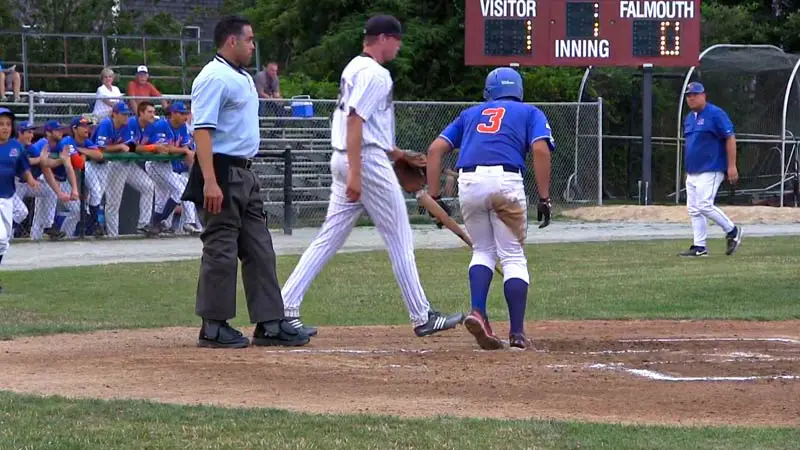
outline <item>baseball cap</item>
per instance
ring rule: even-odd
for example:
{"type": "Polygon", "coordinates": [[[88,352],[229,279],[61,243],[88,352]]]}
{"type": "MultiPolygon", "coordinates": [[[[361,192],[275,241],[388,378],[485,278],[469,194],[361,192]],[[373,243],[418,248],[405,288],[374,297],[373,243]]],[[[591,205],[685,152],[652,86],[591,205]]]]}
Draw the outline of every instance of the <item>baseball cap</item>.
{"type": "Polygon", "coordinates": [[[1,108],[0,109],[0,115],[5,115],[10,116],[13,121],[15,118],[15,114],[10,109],[3,107],[1,108]]]}
{"type": "Polygon", "coordinates": [[[69,128],[67,126],[55,120],[52,120],[47,122],[44,125],[44,130],[45,132],[49,132],[57,130],[69,128]]]}
{"type": "Polygon", "coordinates": [[[20,122],[17,128],[19,132],[23,132],[31,130],[38,128],[32,122],[28,121],[22,121],[24,122],[20,122]]]}
{"type": "Polygon", "coordinates": [[[183,102],[177,101],[168,107],[167,112],[170,113],[177,113],[186,114],[189,112],[183,102]]]}
{"type": "Polygon", "coordinates": [[[147,66],[143,65],[139,65],[137,69],[137,73],[143,73],[141,72],[148,73],[149,73],[147,66]]]}
{"type": "Polygon", "coordinates": [[[701,83],[697,82],[692,82],[687,85],[686,91],[685,89],[685,94],[696,94],[703,93],[705,92],[704,87],[701,83]]]}
{"type": "Polygon", "coordinates": [[[120,114],[130,115],[131,113],[130,109],[129,108],[125,102],[118,102],[112,107],[112,112],[120,114]]]}
{"type": "Polygon", "coordinates": [[[402,37],[402,28],[400,22],[394,16],[382,14],[378,14],[370,18],[366,23],[364,29],[364,35],[369,36],[377,36],[382,34],[399,37],[402,37]]]}
{"type": "Polygon", "coordinates": [[[72,119],[70,125],[71,128],[75,128],[79,126],[89,126],[93,125],[93,121],[90,119],[86,117],[82,116],[77,116],[72,119]]]}

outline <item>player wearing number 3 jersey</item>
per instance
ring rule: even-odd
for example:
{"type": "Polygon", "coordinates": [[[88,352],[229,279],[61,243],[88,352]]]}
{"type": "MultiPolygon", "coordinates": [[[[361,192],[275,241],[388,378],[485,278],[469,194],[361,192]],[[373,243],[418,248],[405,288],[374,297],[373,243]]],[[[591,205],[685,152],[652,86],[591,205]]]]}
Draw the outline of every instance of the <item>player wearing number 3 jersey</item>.
{"type": "Polygon", "coordinates": [[[526,306],[529,277],[523,244],[527,226],[527,204],[523,182],[526,154],[532,151],[539,198],[539,219],[544,219],[540,228],[548,225],[550,217],[549,185],[550,181],[551,153],[555,147],[550,126],[543,112],[534,106],[523,103],[522,77],[512,68],[500,68],[491,72],[486,79],[485,102],[465,110],[451,123],[429,147],[427,168],[429,195],[439,199],[441,160],[443,154],[455,148],[460,148],[457,162],[460,206],[466,229],[473,242],[473,254],[468,270],[472,309],[463,324],[475,337],[480,347],[489,350],[503,348],[503,343],[492,331],[486,310],[486,302],[496,260],[500,260],[504,274],[504,291],[510,318],[509,346],[525,349],[528,344],[523,325],[526,306]]]}

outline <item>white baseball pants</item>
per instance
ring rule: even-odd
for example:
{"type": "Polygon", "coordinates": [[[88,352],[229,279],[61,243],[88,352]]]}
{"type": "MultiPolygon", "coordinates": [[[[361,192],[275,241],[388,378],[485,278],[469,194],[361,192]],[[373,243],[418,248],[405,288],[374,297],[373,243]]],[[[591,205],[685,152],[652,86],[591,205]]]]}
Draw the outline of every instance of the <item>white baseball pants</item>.
{"type": "Polygon", "coordinates": [[[39,240],[43,238],[43,230],[53,225],[56,210],[57,200],[56,194],[52,190],[47,184],[43,175],[38,178],[40,184],[40,188],[38,193],[31,188],[27,183],[21,182],[16,182],[16,193],[13,199],[13,221],[20,224],[27,216],[29,212],[25,204],[23,199],[27,197],[34,197],[34,214],[31,226],[30,236],[32,240],[39,240]]]}
{"type": "Polygon", "coordinates": [[[522,174],[505,172],[502,166],[478,166],[474,172],[461,172],[458,179],[460,207],[466,230],[473,242],[473,253],[470,266],[483,265],[493,271],[499,257],[504,273],[504,281],[513,278],[518,278],[529,284],[529,274],[524,249],[512,231],[500,220],[488,201],[490,195],[498,193],[513,201],[517,200],[526,211],[527,205],[522,174]]]}
{"type": "Polygon", "coordinates": [[[377,148],[362,149],[362,191],[360,201],[350,203],[346,196],[346,188],[348,168],[347,156],[344,152],[334,151],[330,163],[333,181],[326,219],[283,287],[282,293],[286,316],[299,317],[299,308],[304,296],[314,279],[329,260],[345,242],[357,220],[364,210],[369,215],[387,246],[393,270],[412,323],[416,326],[427,323],[430,306],[421,285],[415,259],[412,234],[405,199],[392,165],[385,151],[377,148]]]}
{"type": "Polygon", "coordinates": [[[690,218],[693,231],[693,245],[700,247],[706,247],[708,227],[708,218],[713,221],[727,233],[734,229],[734,224],[714,203],[718,189],[726,175],[721,172],[706,172],[698,174],[688,174],[686,178],[687,208],[690,218]]]}
{"type": "MultiPolygon", "coordinates": [[[[78,224],[80,220],[80,200],[69,200],[71,201],[62,202],[62,204],[66,210],[66,215],[61,227],[61,231],[65,232],[68,238],[73,237],[78,224]]],[[[72,185],[66,180],[59,183],[62,192],[69,194],[72,192],[72,185]]],[[[48,185],[45,189],[52,190],[48,185]]]]}
{"type": "Polygon", "coordinates": [[[149,225],[153,213],[154,184],[146,172],[135,163],[123,162],[107,162],[110,166],[108,177],[108,182],[105,192],[106,197],[105,218],[107,235],[111,237],[119,236],[119,212],[125,185],[129,184],[140,193],[139,206],[138,229],[149,225]]]}
{"type": "MultiPolygon", "coordinates": [[[[188,182],[188,172],[180,173],[173,172],[177,177],[180,184],[180,193],[177,200],[181,206],[183,211],[179,221],[179,226],[182,230],[186,224],[192,224],[199,228],[196,206],[193,202],[181,202],[180,199],[188,182]]],[[[156,184],[155,201],[155,211],[162,211],[165,205],[166,201],[170,197],[167,192],[158,188],[158,184],[156,184]]],[[[171,229],[175,212],[174,209],[168,217],[164,218],[162,224],[171,229]]]]}
{"type": "Polygon", "coordinates": [[[5,255],[10,247],[10,243],[13,237],[13,197],[9,198],[0,198],[0,255],[5,255]]]}

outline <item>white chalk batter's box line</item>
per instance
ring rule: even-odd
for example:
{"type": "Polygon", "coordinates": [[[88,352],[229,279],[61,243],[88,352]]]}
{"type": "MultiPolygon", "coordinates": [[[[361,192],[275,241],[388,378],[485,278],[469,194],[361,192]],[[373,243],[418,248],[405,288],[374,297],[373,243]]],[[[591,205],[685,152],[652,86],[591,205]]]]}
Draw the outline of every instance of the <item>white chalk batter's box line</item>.
{"type": "MultiPolygon", "coordinates": [[[[427,349],[363,349],[333,348],[325,349],[305,348],[297,349],[263,350],[266,353],[335,354],[370,355],[406,353],[407,354],[420,354],[435,353],[435,350],[427,349]]],[[[624,339],[616,341],[623,343],[670,342],[721,341],[752,341],[775,342],[793,345],[800,345],[800,340],[785,338],[666,338],[662,339],[624,339]]],[[[701,356],[721,356],[731,358],[754,358],[767,361],[793,361],[799,359],[793,358],[774,357],[770,355],[742,352],[733,352],[725,354],[701,354],[701,356]]],[[[672,349],[640,349],[638,350],[608,350],[589,352],[568,352],[572,354],[595,355],[650,353],[673,351],[672,349]]],[[[729,359],[722,362],[730,362],[738,361],[738,359],[729,359]]],[[[721,360],[715,360],[710,362],[721,362],[721,360]]],[[[482,350],[475,350],[475,352],[482,352],[482,350]]]]}
{"type": "Polygon", "coordinates": [[[595,364],[573,365],[548,365],[547,368],[568,368],[566,369],[578,368],[600,370],[606,370],[624,372],[639,377],[656,381],[683,382],[736,382],[766,380],[800,380],[800,375],[776,375],[754,376],[705,376],[701,377],[675,376],[649,369],[637,369],[626,367],[621,363],[593,363],[595,364]]]}

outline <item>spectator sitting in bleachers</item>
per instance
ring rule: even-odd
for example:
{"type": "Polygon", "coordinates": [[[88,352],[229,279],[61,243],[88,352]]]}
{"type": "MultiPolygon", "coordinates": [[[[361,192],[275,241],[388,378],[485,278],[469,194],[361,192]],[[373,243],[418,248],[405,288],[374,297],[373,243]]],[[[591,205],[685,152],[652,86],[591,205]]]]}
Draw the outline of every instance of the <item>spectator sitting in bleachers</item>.
{"type": "Polygon", "coordinates": [[[21,75],[15,70],[17,66],[5,67],[4,68],[2,60],[0,60],[0,102],[4,102],[8,100],[6,92],[10,90],[13,94],[13,100],[16,104],[21,102],[21,97],[20,93],[21,87],[21,75]]]}
{"type": "MultiPolygon", "coordinates": [[[[129,97],[161,97],[162,95],[160,91],[149,81],[149,72],[147,67],[142,65],[137,68],[136,79],[129,82],[126,93],[129,97]]],[[[138,111],[138,104],[142,99],[138,100],[133,99],[129,100],[130,111],[138,111]]],[[[161,104],[164,109],[168,108],[168,103],[166,100],[162,100],[161,104]]],[[[151,98],[146,101],[154,102],[151,98]]]]}
{"type": "Polygon", "coordinates": [[[119,88],[113,84],[115,80],[115,74],[113,70],[109,68],[104,68],[101,72],[101,84],[97,89],[96,94],[96,98],[93,110],[93,114],[98,121],[110,116],[113,107],[116,102],[119,102],[115,99],[123,96],[119,88]]]}

